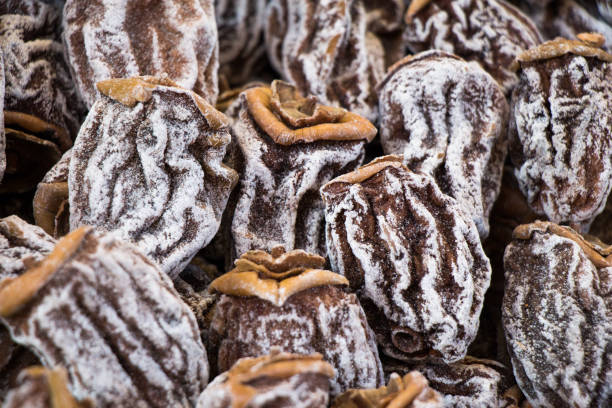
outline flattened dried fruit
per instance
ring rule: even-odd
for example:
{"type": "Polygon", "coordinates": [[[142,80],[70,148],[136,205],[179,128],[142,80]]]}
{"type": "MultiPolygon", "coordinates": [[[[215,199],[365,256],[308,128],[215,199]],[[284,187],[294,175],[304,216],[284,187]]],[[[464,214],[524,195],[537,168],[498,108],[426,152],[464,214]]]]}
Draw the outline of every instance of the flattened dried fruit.
{"type": "Polygon", "coordinates": [[[384,354],[409,361],[429,358],[455,361],[465,356],[467,348],[476,335],[484,294],[489,285],[491,272],[489,261],[485,255],[474,223],[454,199],[442,193],[431,176],[407,170],[399,156],[384,156],[353,172],[339,177],[326,184],[321,190],[325,205],[328,255],[333,269],[347,277],[353,290],[357,291],[369,321],[377,336],[377,341],[384,354]]]}
{"type": "Polygon", "coordinates": [[[374,121],[377,116],[376,84],[384,74],[384,52],[381,44],[375,37],[367,34],[367,19],[364,4],[359,0],[290,1],[270,0],[266,14],[265,38],[268,56],[273,67],[288,81],[295,84],[300,92],[306,95],[312,94],[320,98],[324,104],[338,105],[374,121]],[[374,55],[382,58],[370,58],[374,55]]]}
{"type": "Polygon", "coordinates": [[[4,100],[5,86],[4,69],[3,54],[0,49],[0,184],[2,181],[3,177],[6,166],[6,156],[5,149],[6,143],[5,139],[4,110],[4,100]]]}
{"type": "Polygon", "coordinates": [[[15,389],[11,390],[8,394],[3,408],[19,408],[23,407],[34,408],[86,408],[93,407],[93,403],[89,400],[79,402],[73,397],[68,388],[66,371],[62,368],[49,369],[39,366],[32,366],[21,372],[17,380],[19,384],[15,389]]]}
{"type": "Polygon", "coordinates": [[[472,217],[481,236],[486,237],[489,231],[489,214],[500,188],[503,163],[507,152],[506,131],[508,107],[504,94],[494,79],[476,64],[468,63],[453,55],[440,51],[427,51],[401,60],[393,66],[379,86],[379,101],[381,141],[385,154],[402,154],[405,163],[411,170],[428,173],[434,177],[444,193],[456,199],[472,217]]]}
{"type": "Polygon", "coordinates": [[[388,384],[377,389],[351,389],[336,398],[331,408],[442,408],[442,396],[428,386],[427,380],[420,372],[414,371],[401,377],[395,373],[391,374],[388,384]]]}
{"type": "Polygon", "coordinates": [[[72,155],[72,150],[68,150],[62,157],[49,171],[38,185],[33,202],[33,214],[37,225],[50,235],[57,238],[62,236],[69,232],[68,177],[68,173],[70,162],[72,155]]]}
{"type": "Polygon", "coordinates": [[[528,17],[521,13],[518,9],[502,0],[413,0],[406,14],[405,40],[411,51],[415,53],[431,49],[436,49],[458,55],[468,61],[476,61],[498,81],[506,93],[510,92],[517,82],[516,74],[510,70],[509,66],[516,56],[525,50],[542,42],[539,32],[528,17]]]}
{"type": "MultiPolygon", "coordinates": [[[[0,16],[0,46],[4,58],[5,94],[4,110],[17,113],[46,122],[56,129],[59,139],[69,144],[78,131],[83,111],[82,105],[78,98],[67,66],[63,55],[64,49],[56,32],[60,22],[58,11],[52,6],[39,2],[28,1],[32,7],[30,15],[8,14],[0,16]]],[[[69,148],[60,144],[62,151],[69,148]]]]}
{"type": "Polygon", "coordinates": [[[335,369],[336,377],[331,380],[331,392],[335,395],[349,388],[369,388],[379,386],[382,381],[382,370],[373,334],[356,296],[345,291],[341,286],[349,285],[347,279],[323,268],[326,259],[300,250],[286,252],[276,251],[271,255],[261,251],[249,251],[236,261],[236,268],[212,282],[211,289],[223,293],[215,308],[210,331],[211,355],[211,365],[221,372],[227,370],[240,358],[270,354],[272,347],[279,347],[282,352],[304,354],[320,353],[335,369]]]}
{"type": "Polygon", "coordinates": [[[138,0],[101,1],[79,0],[67,0],[64,9],[64,38],[69,59],[79,91],[88,106],[92,106],[99,95],[95,86],[97,82],[111,78],[123,78],[142,75],[160,76],[164,74],[184,88],[193,90],[213,104],[217,97],[218,43],[213,0],[169,0],[158,2],[143,2],[138,0]]]}
{"type": "Polygon", "coordinates": [[[73,230],[80,225],[95,225],[116,233],[123,239],[133,241],[167,273],[175,278],[200,248],[206,245],[216,233],[230,193],[237,180],[236,172],[224,165],[222,161],[231,138],[226,117],[193,92],[178,87],[169,80],[149,77],[136,77],[99,82],[99,88],[103,95],[94,105],[81,129],[70,160],[68,183],[69,189],[70,225],[73,230]]]}
{"type": "Polygon", "coordinates": [[[546,407],[609,407],[612,403],[612,294],[612,248],[588,241],[569,228],[546,222],[537,222],[518,227],[514,233],[514,240],[506,250],[504,261],[506,277],[506,290],[503,303],[503,322],[515,376],[520,387],[532,405],[546,407]]]}
{"type": "Polygon", "coordinates": [[[467,357],[458,362],[448,364],[431,362],[420,364],[411,364],[407,365],[393,360],[384,362],[385,372],[396,372],[402,374],[416,369],[425,376],[431,388],[442,394],[443,403],[445,407],[463,408],[481,407],[486,408],[517,408],[523,397],[516,388],[511,370],[496,361],[467,357]]]}
{"type": "Polygon", "coordinates": [[[65,366],[68,372],[70,388],[76,398],[92,397],[98,407],[131,406],[163,407],[195,404],[208,379],[208,365],[206,352],[199,337],[199,331],[192,312],[180,299],[168,277],[132,245],[122,242],[110,234],[100,233],[86,226],[74,231],[59,241],[53,252],[35,268],[0,286],[0,320],[9,328],[13,340],[35,351],[45,366],[65,366]]]}
{"type": "Polygon", "coordinates": [[[612,185],[612,141],[609,136],[612,124],[612,56],[596,46],[597,35],[593,42],[559,39],[547,42],[520,55],[515,63],[519,70],[520,80],[512,96],[511,119],[509,128],[510,152],[520,187],[533,211],[557,223],[572,223],[577,227],[588,225],[596,215],[603,210],[612,185]]]}
{"type": "Polygon", "coordinates": [[[236,169],[241,175],[231,227],[231,232],[233,243],[232,254],[234,258],[251,249],[271,250],[279,245],[288,250],[300,248],[313,253],[325,254],[323,205],[318,190],[326,182],[339,175],[355,169],[363,161],[365,141],[371,141],[376,133],[376,128],[364,118],[343,109],[321,105],[315,96],[302,97],[293,86],[280,81],[273,81],[271,89],[262,87],[249,89],[242,94],[240,114],[232,129],[240,151],[236,169]]]}
{"type": "Polygon", "coordinates": [[[321,354],[304,355],[283,353],[274,348],[271,354],[255,358],[244,358],[239,360],[226,372],[218,376],[209,385],[201,395],[198,402],[198,408],[261,408],[273,406],[277,408],[327,408],[329,400],[329,379],[334,377],[334,370],[332,366],[323,360],[321,354]]]}
{"type": "Polygon", "coordinates": [[[267,0],[215,0],[214,4],[219,42],[219,72],[226,77],[230,84],[237,85],[245,84],[258,69],[265,64],[265,47],[263,41],[263,33],[267,0]]]}
{"type": "Polygon", "coordinates": [[[54,239],[37,226],[31,225],[16,216],[11,216],[0,219],[0,281],[5,278],[14,277],[22,274],[28,269],[46,257],[53,249],[56,243],[54,239]]]}

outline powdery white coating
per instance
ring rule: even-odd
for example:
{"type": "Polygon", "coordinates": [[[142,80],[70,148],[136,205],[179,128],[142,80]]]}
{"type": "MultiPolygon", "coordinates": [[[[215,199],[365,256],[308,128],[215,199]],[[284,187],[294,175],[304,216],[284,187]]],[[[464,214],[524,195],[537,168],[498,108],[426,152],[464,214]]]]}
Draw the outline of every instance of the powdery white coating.
{"type": "Polygon", "coordinates": [[[610,138],[612,121],[612,65],[593,58],[570,54],[556,58],[522,65],[519,82],[513,94],[511,108],[512,118],[509,129],[510,149],[519,186],[532,209],[555,223],[568,222],[587,224],[603,210],[612,185],[612,142],[610,138]]]}
{"type": "Polygon", "coordinates": [[[470,408],[474,407],[485,408],[516,408],[516,405],[512,405],[513,400],[504,397],[504,394],[514,383],[510,369],[494,361],[469,358],[452,364],[423,364],[404,366],[398,366],[393,363],[389,366],[385,365],[385,370],[389,369],[402,373],[412,370],[418,370],[427,378],[430,387],[438,391],[442,394],[445,407],[462,408],[470,408]]]}
{"type": "Polygon", "coordinates": [[[521,389],[533,406],[548,407],[609,407],[612,403],[612,286],[612,267],[597,269],[574,241],[554,234],[534,231],[530,240],[516,240],[507,247],[504,259],[506,282],[502,314],[507,343],[516,379],[521,389]]]}
{"type": "Polygon", "coordinates": [[[194,405],[208,381],[208,365],[206,352],[200,339],[199,330],[192,312],[180,299],[169,278],[133,246],[118,240],[111,235],[89,231],[77,252],[61,265],[51,278],[17,314],[3,319],[14,341],[31,349],[38,355],[45,366],[64,366],[68,373],[70,390],[77,399],[91,397],[98,407],[161,407],[194,405]]]}
{"type": "Polygon", "coordinates": [[[503,165],[507,151],[506,130],[508,107],[504,94],[494,79],[475,63],[468,63],[450,54],[438,51],[427,51],[414,56],[411,60],[388,74],[379,90],[380,133],[382,146],[385,154],[403,154],[405,164],[412,170],[428,173],[434,177],[443,191],[457,200],[472,217],[482,238],[487,237],[489,230],[489,215],[500,188],[503,165]]]}
{"type": "MultiPolygon", "coordinates": [[[[281,381],[277,379],[273,384],[262,386],[260,391],[254,397],[244,408],[256,408],[269,406],[291,408],[327,408],[329,403],[329,390],[307,380],[315,378],[318,374],[297,374],[281,381]]],[[[207,387],[199,398],[197,408],[227,408],[232,406],[232,401],[236,400],[231,388],[225,384],[228,378],[227,372],[216,377],[207,387]]],[[[323,375],[325,386],[328,381],[323,375]]]]}
{"type": "Polygon", "coordinates": [[[241,357],[254,357],[268,354],[273,347],[278,347],[283,352],[309,355],[316,352],[323,355],[323,359],[333,366],[336,374],[335,378],[330,380],[330,388],[332,395],[336,395],[350,388],[375,388],[382,384],[383,375],[373,332],[368,325],[363,310],[354,294],[348,294],[335,287],[325,286],[299,292],[288,299],[280,308],[271,303],[254,297],[244,298],[222,295],[215,309],[211,325],[211,337],[215,344],[213,351],[218,359],[218,370],[226,370],[241,357]]]}
{"type": "Polygon", "coordinates": [[[192,89],[213,104],[216,100],[218,91],[217,77],[218,63],[218,50],[217,31],[212,0],[168,0],[156,2],[143,2],[139,0],[67,0],[64,9],[64,39],[70,63],[78,89],[87,105],[91,107],[99,95],[95,87],[98,81],[114,78],[123,78],[142,75],[160,76],[165,73],[174,81],[186,89],[192,89]]]}
{"type": "Polygon", "coordinates": [[[469,61],[476,61],[498,81],[507,94],[511,91],[517,80],[515,73],[508,68],[517,55],[541,42],[541,36],[529,18],[521,13],[518,9],[502,0],[432,0],[405,25],[404,38],[411,51],[415,53],[431,49],[435,49],[455,54],[469,61]]]}
{"type": "Polygon", "coordinates": [[[355,169],[362,163],[365,153],[365,141],[319,141],[311,143],[300,143],[287,146],[277,145],[259,128],[250,114],[242,95],[242,106],[239,116],[232,128],[232,133],[241,152],[242,170],[236,198],[236,205],[231,225],[234,258],[252,249],[271,251],[275,246],[283,246],[285,250],[302,249],[308,252],[325,256],[323,204],[318,192],[322,185],[335,177],[355,169]]]}
{"type": "Polygon", "coordinates": [[[29,224],[17,216],[13,215],[8,217],[0,219],[0,281],[5,278],[18,276],[25,272],[27,269],[43,259],[52,251],[56,243],[55,239],[43,231],[40,227],[29,224]]]}
{"type": "Polygon", "coordinates": [[[196,252],[208,243],[218,230],[222,214],[237,177],[236,173],[221,163],[230,139],[228,127],[214,128],[202,114],[189,91],[174,87],[156,86],[149,101],[137,104],[131,108],[104,96],[95,103],[82,127],[73,149],[68,178],[69,190],[70,222],[72,230],[81,225],[95,225],[116,233],[118,237],[131,241],[161,266],[162,270],[174,278],[189,262],[196,252]]]}
{"type": "Polygon", "coordinates": [[[266,13],[265,39],[268,57],[272,65],[287,81],[295,84],[300,92],[305,95],[313,94],[320,98],[323,104],[332,105],[339,105],[372,121],[376,120],[377,112],[375,86],[384,74],[384,60],[368,58],[372,53],[384,55],[384,51],[379,41],[367,41],[367,19],[363,2],[356,0],[323,0],[319,1],[271,0],[268,5],[266,13]]]}
{"type": "Polygon", "coordinates": [[[383,352],[390,356],[409,361],[425,358],[435,349],[437,356],[447,362],[455,361],[465,356],[468,346],[476,336],[484,295],[490,283],[491,267],[485,255],[474,223],[454,199],[443,194],[429,175],[414,173],[404,168],[386,167],[371,178],[354,185],[333,180],[321,189],[325,205],[328,256],[333,270],[347,277],[358,294],[383,352]]]}
{"type": "Polygon", "coordinates": [[[265,48],[263,41],[264,18],[267,0],[214,0],[215,11],[218,30],[220,73],[224,75],[231,84],[241,84],[248,81],[256,64],[265,60],[265,48]]]}
{"type": "Polygon", "coordinates": [[[42,5],[35,16],[9,14],[0,16],[0,45],[3,55],[5,82],[4,109],[32,115],[63,129],[73,136],[78,132],[82,107],[77,95],[67,66],[64,60],[64,49],[61,43],[57,41],[55,31],[59,21],[59,17],[51,6],[42,5]]]}

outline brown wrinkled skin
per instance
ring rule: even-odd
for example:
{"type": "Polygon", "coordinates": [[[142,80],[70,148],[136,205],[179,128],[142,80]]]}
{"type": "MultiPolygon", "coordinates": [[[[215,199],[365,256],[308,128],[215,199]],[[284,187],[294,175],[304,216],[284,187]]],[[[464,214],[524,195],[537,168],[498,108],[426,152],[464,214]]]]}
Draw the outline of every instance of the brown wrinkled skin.
{"type": "Polygon", "coordinates": [[[268,0],[214,0],[219,42],[219,71],[228,81],[232,85],[241,85],[245,83],[266,65],[265,46],[263,42],[263,31],[265,19],[265,10],[268,0]]]}
{"type": "Polygon", "coordinates": [[[117,239],[110,234],[96,232],[90,228],[82,228],[59,240],[55,250],[39,266],[0,288],[0,321],[8,327],[14,341],[35,351],[46,366],[64,366],[68,371],[70,388],[77,398],[92,397],[97,407],[138,406],[161,407],[194,405],[208,378],[208,363],[194,316],[175,291],[169,278],[152,262],[133,246],[117,239]],[[37,290],[25,299],[22,287],[31,288],[30,281],[39,286],[37,290]],[[7,308],[6,303],[18,297],[21,304],[7,308]],[[48,274],[39,282],[41,270],[48,274]]]}
{"type": "Polygon", "coordinates": [[[377,101],[375,87],[384,74],[384,51],[381,42],[366,31],[367,21],[366,9],[360,0],[291,1],[274,0],[269,3],[266,13],[267,17],[265,32],[266,47],[271,64],[287,81],[295,84],[302,93],[315,95],[323,100],[326,104],[338,105],[374,121],[377,116],[377,101]],[[371,58],[373,54],[381,58],[371,58]]]}
{"type": "Polygon", "coordinates": [[[161,85],[152,87],[150,100],[137,103],[131,108],[103,95],[93,106],[82,128],[73,150],[68,178],[69,190],[70,224],[73,230],[80,225],[95,225],[110,231],[117,231],[122,238],[134,242],[172,277],[176,277],[202,247],[210,242],[217,231],[230,193],[237,180],[237,173],[221,163],[230,140],[229,127],[214,122],[225,117],[209,105],[204,115],[194,93],[181,88],[161,85]]]}
{"type": "Polygon", "coordinates": [[[232,135],[238,150],[236,169],[241,176],[236,190],[231,230],[233,245],[231,251],[232,260],[251,249],[270,250],[279,245],[287,250],[302,249],[315,254],[326,255],[323,204],[318,191],[323,184],[337,176],[353,170],[362,163],[366,141],[361,140],[341,141],[315,141],[311,143],[297,143],[286,146],[277,144],[259,127],[243,101],[240,114],[232,129],[232,135]]]}
{"type": "Polygon", "coordinates": [[[506,93],[510,92],[516,83],[516,75],[507,68],[519,53],[541,42],[541,36],[531,20],[516,8],[502,0],[432,0],[412,17],[407,16],[404,34],[404,39],[410,50],[415,53],[431,49],[437,49],[455,54],[468,61],[476,61],[499,82],[506,93]]]}
{"type": "Polygon", "coordinates": [[[507,247],[504,260],[506,283],[502,312],[505,333],[517,383],[533,406],[552,407],[609,407],[612,403],[612,274],[612,267],[596,267],[577,243],[570,239],[536,229],[525,239],[516,239],[507,247]]]}
{"type": "Polygon", "coordinates": [[[517,179],[531,209],[536,213],[556,223],[573,223],[578,228],[585,229],[595,216],[603,210],[612,185],[612,141],[610,137],[612,122],[612,63],[607,63],[596,58],[570,54],[558,57],[521,63],[519,74],[520,80],[512,95],[511,113],[512,119],[509,126],[509,148],[517,179]]]}
{"type": "Polygon", "coordinates": [[[405,164],[412,170],[425,172],[433,176],[442,190],[462,204],[470,214],[483,238],[489,234],[489,214],[499,191],[503,164],[507,151],[506,131],[509,108],[502,90],[494,79],[476,64],[468,63],[449,53],[433,50],[408,57],[395,64],[378,87],[381,143],[385,154],[403,154],[405,164]]]}
{"type": "Polygon", "coordinates": [[[217,78],[218,62],[218,41],[212,0],[176,0],[145,2],[138,0],[123,0],[109,4],[102,0],[67,0],[64,9],[64,39],[74,78],[80,92],[88,107],[92,106],[98,95],[95,88],[96,82],[112,78],[122,78],[140,75],[160,75],[164,73],[183,87],[194,90],[212,103],[216,101],[218,90],[217,78]]]}
{"type": "Polygon", "coordinates": [[[517,398],[510,395],[509,391],[515,384],[511,369],[495,361],[470,357],[466,358],[453,364],[436,363],[408,364],[391,359],[383,360],[385,373],[397,372],[401,375],[414,370],[421,372],[427,379],[430,387],[443,395],[444,406],[459,408],[484,407],[499,408],[517,408],[520,397],[520,391],[517,398]]]}
{"type": "Polygon", "coordinates": [[[442,193],[430,176],[420,173],[413,173],[406,168],[389,166],[359,183],[351,184],[335,179],[323,187],[321,191],[326,207],[326,224],[328,253],[332,269],[345,276],[359,296],[369,321],[377,336],[377,341],[385,354],[409,361],[427,359],[442,359],[448,363],[464,357],[468,346],[475,337],[484,295],[490,280],[490,265],[482,249],[475,225],[465,211],[450,197],[442,193]]]}
{"type": "Polygon", "coordinates": [[[243,297],[223,295],[216,305],[209,335],[209,355],[213,372],[219,373],[228,369],[241,357],[253,357],[270,353],[270,347],[277,346],[284,352],[303,354],[321,353],[336,371],[336,376],[332,381],[332,393],[336,394],[349,388],[378,387],[382,381],[382,369],[372,333],[356,297],[335,286],[321,286],[302,291],[292,296],[280,307],[257,297],[243,297]]]}

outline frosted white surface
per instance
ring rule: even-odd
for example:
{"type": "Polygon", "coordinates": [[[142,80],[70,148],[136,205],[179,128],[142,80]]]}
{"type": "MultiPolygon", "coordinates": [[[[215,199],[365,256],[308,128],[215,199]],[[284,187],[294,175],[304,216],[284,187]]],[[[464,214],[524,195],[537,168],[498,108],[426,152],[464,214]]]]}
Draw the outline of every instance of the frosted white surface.
{"type": "Polygon", "coordinates": [[[388,321],[383,323],[377,313],[369,321],[376,332],[378,326],[389,327],[389,334],[377,332],[379,344],[386,354],[401,359],[419,358],[435,349],[446,362],[455,361],[465,356],[468,346],[476,336],[484,294],[490,284],[491,268],[488,259],[485,255],[474,223],[457,202],[440,191],[431,177],[421,173],[414,173],[402,168],[386,167],[378,173],[379,177],[353,184],[332,181],[322,188],[325,205],[328,254],[333,270],[347,277],[364,303],[371,303],[388,321]],[[355,289],[356,280],[363,282],[355,289]]]}
{"type": "Polygon", "coordinates": [[[225,127],[215,128],[209,125],[189,91],[172,87],[158,86],[153,90],[151,99],[131,108],[106,97],[100,98],[91,109],[75,143],[69,169],[69,201],[71,230],[83,225],[95,225],[116,233],[118,237],[133,242],[160,265],[163,271],[174,277],[187,265],[196,252],[210,242],[219,228],[222,213],[237,176],[235,172],[221,163],[230,140],[229,129],[225,127]]]}
{"type": "Polygon", "coordinates": [[[549,407],[569,406],[584,407],[605,407],[612,401],[612,362],[610,356],[612,341],[612,267],[597,269],[574,241],[551,233],[533,232],[531,240],[516,240],[506,248],[504,260],[506,279],[506,291],[502,310],[505,333],[516,379],[523,392],[534,406],[549,407]]]}
{"type": "Polygon", "coordinates": [[[510,124],[511,149],[518,150],[520,159],[516,164],[515,174],[521,190],[534,211],[557,223],[563,222],[588,223],[604,209],[612,184],[612,143],[610,136],[612,125],[612,64],[595,65],[589,62],[590,58],[574,55],[569,62],[550,69],[543,67],[546,61],[540,61],[521,69],[519,83],[513,95],[511,110],[514,119],[510,124]]]}
{"type": "Polygon", "coordinates": [[[516,75],[509,68],[510,63],[523,51],[541,42],[540,34],[532,22],[515,7],[503,1],[493,0],[445,0],[441,1],[432,1],[405,26],[404,37],[408,46],[413,52],[435,49],[456,54],[470,61],[476,61],[498,81],[506,93],[510,92],[517,81],[516,75]]]}
{"type": "Polygon", "coordinates": [[[217,97],[218,42],[213,0],[170,0],[155,2],[143,2],[139,0],[67,0],[64,9],[64,40],[67,47],[67,53],[80,93],[90,108],[99,95],[95,87],[96,82],[112,78],[120,78],[143,75],[159,76],[165,73],[174,81],[186,89],[192,89],[214,105],[217,97]]]}
{"type": "Polygon", "coordinates": [[[150,407],[187,406],[196,402],[208,379],[208,365],[206,351],[201,343],[199,330],[192,312],[180,299],[168,277],[131,245],[118,240],[111,235],[90,231],[76,254],[71,256],[18,315],[4,319],[15,342],[26,346],[35,352],[46,366],[64,366],[68,372],[70,389],[76,398],[92,397],[98,407],[150,407]]]}
{"type": "Polygon", "coordinates": [[[45,258],[53,249],[56,243],[55,239],[43,231],[40,227],[29,224],[17,216],[13,215],[8,217],[0,219],[0,281],[5,278],[10,277],[15,277],[25,272],[29,267],[45,258]]]}
{"type": "Polygon", "coordinates": [[[339,105],[372,121],[376,120],[377,114],[375,87],[384,74],[384,61],[380,59],[374,60],[368,57],[373,53],[384,55],[380,42],[367,41],[367,18],[363,3],[354,0],[290,1],[272,0],[267,6],[265,36],[268,57],[272,65],[287,81],[295,84],[304,95],[313,94],[320,98],[323,103],[329,105],[339,105]]]}
{"type": "Polygon", "coordinates": [[[457,200],[470,215],[476,224],[481,237],[485,238],[489,231],[489,215],[500,188],[503,165],[507,150],[506,127],[509,109],[502,91],[492,77],[476,64],[463,61],[450,54],[434,51],[426,51],[413,57],[414,62],[409,62],[389,74],[384,81],[379,93],[380,129],[381,143],[385,153],[403,155],[405,164],[412,170],[425,172],[436,178],[443,191],[457,200]]]}

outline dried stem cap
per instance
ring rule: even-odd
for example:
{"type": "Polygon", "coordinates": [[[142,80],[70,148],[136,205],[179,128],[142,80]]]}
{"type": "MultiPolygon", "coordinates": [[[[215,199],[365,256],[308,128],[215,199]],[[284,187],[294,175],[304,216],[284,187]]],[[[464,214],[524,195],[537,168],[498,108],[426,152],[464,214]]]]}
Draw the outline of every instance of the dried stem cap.
{"type": "Polygon", "coordinates": [[[578,40],[572,40],[559,37],[553,40],[545,42],[518,55],[510,67],[513,70],[518,70],[521,63],[550,59],[567,54],[572,54],[597,58],[603,61],[612,62],[612,55],[599,48],[604,44],[604,38],[601,34],[595,33],[582,33],[577,35],[578,40]]]}
{"type": "Polygon", "coordinates": [[[520,225],[513,232],[513,238],[516,239],[526,240],[531,239],[535,232],[546,233],[550,233],[567,238],[577,243],[591,262],[597,267],[600,268],[612,266],[612,246],[603,243],[595,237],[584,237],[571,228],[546,221],[537,221],[533,223],[520,225]]]}
{"type": "Polygon", "coordinates": [[[261,87],[248,89],[244,93],[248,109],[255,121],[274,142],[281,145],[289,145],[297,143],[309,143],[322,140],[337,141],[366,140],[370,142],[375,136],[377,131],[369,120],[340,108],[321,105],[314,96],[304,97],[291,85],[282,81],[273,81],[271,88],[261,87]]]}
{"type": "Polygon", "coordinates": [[[227,373],[227,379],[226,384],[230,387],[233,398],[232,403],[232,408],[241,408],[246,406],[258,392],[257,389],[249,385],[255,380],[265,378],[285,379],[296,375],[310,373],[323,375],[329,378],[333,378],[335,374],[333,368],[329,363],[325,362],[320,354],[302,355],[286,353],[281,353],[278,349],[273,348],[270,354],[265,356],[254,358],[244,358],[235,363],[227,373]]]}
{"type": "Polygon", "coordinates": [[[190,95],[206,119],[209,125],[215,129],[229,125],[229,120],[225,115],[217,110],[203,98],[192,91],[182,88],[173,81],[166,77],[140,76],[127,78],[117,78],[101,81],[96,84],[98,91],[107,96],[129,107],[133,107],[136,103],[140,102],[144,103],[150,100],[153,91],[162,87],[177,88],[190,95]]]}
{"type": "Polygon", "coordinates": [[[295,250],[285,253],[269,254],[263,251],[249,251],[236,260],[234,269],[211,282],[210,288],[225,294],[235,296],[255,296],[281,307],[288,298],[301,291],[320,286],[329,285],[348,285],[348,281],[345,277],[327,270],[320,269],[325,265],[325,259],[317,255],[310,254],[302,250],[295,250]]]}

